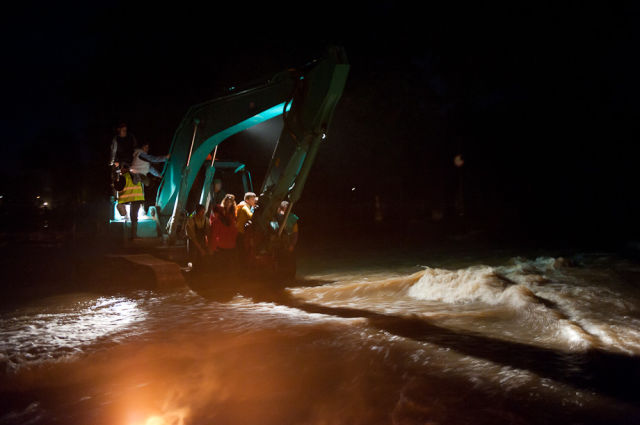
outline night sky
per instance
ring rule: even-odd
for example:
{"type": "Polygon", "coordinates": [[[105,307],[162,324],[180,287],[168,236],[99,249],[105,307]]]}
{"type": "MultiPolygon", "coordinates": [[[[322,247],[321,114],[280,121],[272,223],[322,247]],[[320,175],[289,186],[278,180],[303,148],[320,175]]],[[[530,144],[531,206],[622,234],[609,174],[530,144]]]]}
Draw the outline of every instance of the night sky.
{"type": "MultiPolygon", "coordinates": [[[[368,206],[377,193],[388,209],[430,216],[432,209],[449,210],[462,171],[467,218],[481,224],[511,223],[522,229],[571,229],[570,235],[611,235],[630,240],[639,236],[636,222],[640,206],[637,196],[638,112],[638,6],[535,1],[488,5],[438,2],[418,11],[416,4],[374,3],[347,12],[345,3],[330,2],[254,5],[216,2],[164,6],[154,3],[111,2],[66,4],[26,2],[7,7],[3,14],[3,141],[1,148],[4,192],[29,184],[32,192],[42,182],[33,175],[67,176],[63,188],[70,184],[68,174],[100,187],[94,193],[103,196],[102,177],[106,176],[107,148],[118,120],[125,120],[138,139],[151,142],[153,154],[167,151],[174,132],[190,105],[221,96],[227,87],[255,81],[320,56],[327,45],[344,45],[352,68],[327,141],[312,172],[302,202],[357,203],[368,206]],[[453,167],[453,156],[462,152],[466,162],[460,171],[453,167]]],[[[260,181],[265,162],[248,155],[246,160],[260,181]]],[[[237,136],[237,146],[252,146],[246,134],[237,136]]],[[[228,147],[228,154],[243,155],[239,148],[228,147]]]]}

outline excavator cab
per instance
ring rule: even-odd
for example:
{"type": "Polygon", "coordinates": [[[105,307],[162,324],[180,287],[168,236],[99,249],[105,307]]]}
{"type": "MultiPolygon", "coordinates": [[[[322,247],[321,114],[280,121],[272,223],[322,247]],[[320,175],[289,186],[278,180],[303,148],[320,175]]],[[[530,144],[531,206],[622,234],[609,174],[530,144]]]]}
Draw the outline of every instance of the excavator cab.
{"type": "Polygon", "coordinates": [[[189,195],[187,204],[190,208],[187,210],[193,210],[197,204],[203,204],[208,210],[212,200],[214,181],[219,178],[222,182],[222,190],[227,193],[234,194],[238,203],[246,193],[254,191],[252,177],[250,172],[244,163],[233,161],[212,161],[207,161],[201,170],[198,176],[189,195]]]}

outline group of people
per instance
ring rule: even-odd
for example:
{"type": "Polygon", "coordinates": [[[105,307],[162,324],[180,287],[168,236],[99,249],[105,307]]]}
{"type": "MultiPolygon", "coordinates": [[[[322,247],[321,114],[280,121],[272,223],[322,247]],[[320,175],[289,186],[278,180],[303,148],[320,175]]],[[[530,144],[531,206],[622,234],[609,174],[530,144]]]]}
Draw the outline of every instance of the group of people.
{"type": "MultiPolygon", "coordinates": [[[[234,194],[225,194],[219,203],[215,203],[215,194],[221,191],[214,191],[212,198],[212,206],[207,210],[204,205],[199,204],[192,215],[187,219],[186,232],[189,243],[189,259],[194,267],[201,268],[214,262],[218,264],[225,264],[225,268],[233,269],[236,264],[246,266],[254,254],[251,240],[247,236],[247,230],[256,208],[258,199],[255,193],[251,192],[245,193],[243,201],[237,204],[234,194]]],[[[298,217],[289,212],[289,203],[285,200],[279,205],[275,220],[270,223],[273,231],[273,236],[279,235],[280,243],[281,260],[289,260],[283,257],[291,257],[298,240],[298,217]],[[280,231],[281,226],[285,227],[280,231]]]]}
{"type": "Polygon", "coordinates": [[[120,123],[117,128],[116,134],[112,140],[110,150],[110,165],[112,169],[112,185],[117,194],[117,209],[119,214],[124,217],[128,214],[125,205],[130,205],[129,214],[131,222],[131,228],[130,239],[136,238],[137,234],[138,213],[142,205],[147,212],[150,205],[145,203],[145,192],[152,188],[154,178],[161,178],[161,173],[151,164],[165,162],[170,155],[156,156],[149,154],[150,146],[147,142],[139,145],[133,134],[129,133],[126,123],[120,123]]]}
{"type": "MultiPolygon", "coordinates": [[[[199,267],[214,261],[229,265],[240,263],[246,265],[253,254],[252,239],[246,237],[246,230],[250,223],[257,205],[258,198],[254,192],[246,192],[241,203],[236,203],[235,196],[222,190],[222,181],[215,178],[211,195],[211,205],[208,210],[200,203],[189,217],[186,224],[190,262],[199,267]]],[[[125,205],[129,205],[129,214],[131,222],[130,238],[134,239],[137,235],[138,212],[142,205],[147,211],[149,206],[145,204],[145,189],[151,185],[153,178],[161,178],[161,173],[151,164],[165,162],[170,155],[154,156],[149,154],[149,143],[138,146],[136,138],[128,131],[126,123],[121,123],[117,128],[117,135],[112,139],[110,164],[113,171],[112,187],[117,191],[117,210],[123,217],[127,215],[125,205]]],[[[290,261],[298,239],[298,217],[289,211],[289,202],[283,201],[279,206],[275,219],[270,222],[271,236],[279,241],[280,264],[290,261]]]]}

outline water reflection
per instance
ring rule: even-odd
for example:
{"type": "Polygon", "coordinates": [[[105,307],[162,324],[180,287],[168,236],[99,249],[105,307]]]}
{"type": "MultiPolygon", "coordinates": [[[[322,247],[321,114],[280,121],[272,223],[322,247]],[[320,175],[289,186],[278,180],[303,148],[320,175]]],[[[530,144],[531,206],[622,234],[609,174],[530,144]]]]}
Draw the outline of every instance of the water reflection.
{"type": "Polygon", "coordinates": [[[147,312],[140,308],[137,301],[123,297],[101,297],[93,299],[89,296],[81,294],[50,298],[38,304],[10,313],[3,314],[0,326],[0,351],[4,359],[13,368],[30,361],[52,360],[79,352],[80,348],[88,345],[101,338],[111,336],[114,342],[119,340],[117,333],[126,329],[134,323],[144,321],[147,312]]]}

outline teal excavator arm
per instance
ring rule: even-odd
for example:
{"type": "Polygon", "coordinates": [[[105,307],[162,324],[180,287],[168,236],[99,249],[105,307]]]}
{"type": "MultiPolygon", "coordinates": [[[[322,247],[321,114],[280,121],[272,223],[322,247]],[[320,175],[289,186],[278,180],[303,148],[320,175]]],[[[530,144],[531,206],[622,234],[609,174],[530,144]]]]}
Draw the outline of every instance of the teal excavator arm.
{"type": "Polygon", "coordinates": [[[220,143],[234,134],[284,113],[284,126],[269,166],[265,180],[260,192],[258,208],[251,223],[255,230],[266,233],[282,200],[290,200],[290,207],[299,199],[320,144],[327,135],[335,107],[342,94],[348,73],[349,66],[343,49],[335,47],[329,49],[326,55],[301,69],[289,70],[279,73],[262,85],[200,104],[190,108],[175,133],[170,150],[170,158],[165,165],[163,177],[158,189],[156,207],[161,228],[169,234],[169,239],[174,241],[183,228],[186,215],[186,202],[199,170],[209,154],[213,153],[220,143]]]}

